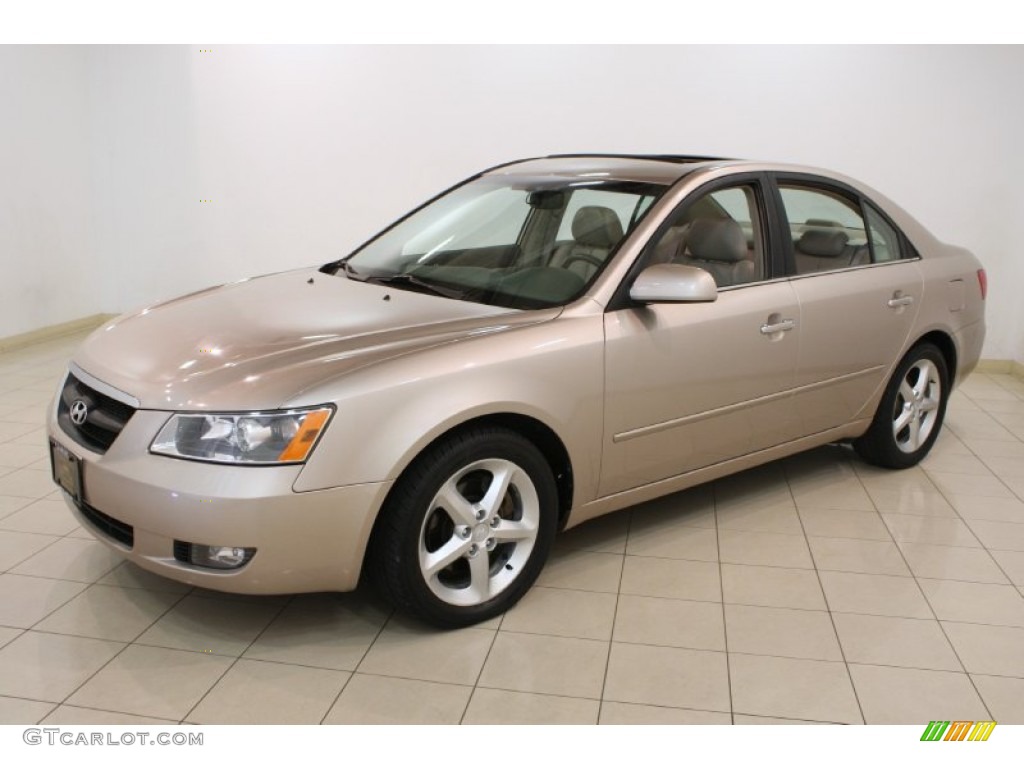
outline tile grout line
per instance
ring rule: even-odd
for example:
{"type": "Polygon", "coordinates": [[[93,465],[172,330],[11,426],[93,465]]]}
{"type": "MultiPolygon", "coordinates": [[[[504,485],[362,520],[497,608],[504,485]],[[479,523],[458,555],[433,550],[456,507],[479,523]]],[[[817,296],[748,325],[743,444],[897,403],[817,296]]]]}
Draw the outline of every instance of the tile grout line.
{"type": "MultiPolygon", "coordinates": [[[[949,647],[962,668],[963,672],[990,719],[992,718],[990,709],[963,661],[958,650],[947,632],[942,620],[940,620],[934,606],[927,593],[922,589],[919,578],[914,572],[901,549],[897,547],[901,558],[911,574],[918,589],[949,647]]],[[[937,486],[925,470],[926,475],[941,496],[954,511],[959,519],[964,522],[958,511],[949,500],[948,496],[937,486]]],[[[973,530],[971,535],[976,535],[973,530]]]]}
{"type": "MultiPolygon", "coordinates": [[[[68,636],[99,640],[106,642],[117,642],[124,643],[123,647],[62,699],[58,706],[75,706],[68,703],[71,698],[97,675],[108,666],[126,650],[134,645],[136,640],[155,623],[168,613],[190,593],[184,593],[175,601],[156,619],[141,632],[131,641],[108,640],[100,638],[90,638],[80,635],[63,635],[68,636]]],[[[96,584],[95,581],[64,603],[59,608],[52,611],[33,625],[34,627],[62,608],[96,584]]],[[[122,564],[118,564],[97,578],[103,578],[122,564]]],[[[44,634],[61,634],[32,629],[27,631],[33,631],[44,634]]],[[[128,713],[138,716],[147,716],[140,713],[128,713]]]]}
{"type": "MultiPolygon", "coordinates": [[[[969,520],[963,517],[955,505],[950,499],[948,494],[939,487],[932,478],[927,469],[920,467],[926,479],[934,489],[936,494],[941,497],[954,513],[954,517],[946,517],[941,519],[953,519],[957,520],[967,528],[978,543],[980,547],[959,547],[966,549],[981,549],[988,555],[1002,575],[1006,578],[1008,584],[1016,587],[1023,597],[1024,593],[1009,576],[1009,575],[996,558],[992,556],[990,548],[984,543],[970,524],[969,520]]],[[[920,589],[920,585],[917,581],[917,576],[906,557],[899,542],[893,538],[903,560],[915,581],[920,589]]],[[[979,583],[983,584],[991,582],[982,582],[970,581],[959,579],[944,579],[951,581],[957,581],[967,583],[979,583]]],[[[980,459],[968,445],[964,443],[965,448],[969,451],[971,456],[980,459]]],[[[887,528],[889,527],[884,517],[879,513],[883,521],[887,528]]],[[[945,545],[930,544],[930,546],[947,546],[945,545]]],[[[984,522],[1006,522],[1004,521],[981,521],[984,522]]],[[[904,542],[912,544],[921,542],[904,542]]],[[[948,545],[952,548],[956,545],[948,545]]],[[[933,517],[931,516],[921,516],[924,517],[933,517]]]]}
{"type": "Polygon", "coordinates": [[[632,530],[634,515],[633,510],[629,508],[625,536],[620,564],[611,625],[608,640],[608,646],[605,661],[605,666],[598,703],[598,709],[595,724],[600,725],[601,718],[604,708],[605,697],[610,669],[610,662],[615,636],[615,629],[617,621],[619,604],[622,594],[622,583],[624,574],[626,559],[628,555],[630,536],[632,530]]]}
{"type": "MultiPolygon", "coordinates": [[[[970,521],[962,516],[960,512],[950,499],[948,494],[940,488],[932,479],[927,470],[923,470],[927,478],[932,484],[938,493],[950,507],[954,512],[958,520],[967,527],[1000,572],[1007,579],[1007,583],[1017,591],[1020,596],[1024,599],[1024,586],[1018,584],[1011,578],[1009,574],[997,558],[992,555],[992,549],[988,547],[971,525],[970,521]]],[[[965,441],[961,440],[971,456],[975,457],[984,464],[984,460],[965,441]]],[[[979,522],[1002,522],[1013,525],[1018,523],[1003,521],[985,521],[983,520],[979,522]]],[[[963,396],[970,398],[966,394],[963,396]]],[[[1003,482],[1001,478],[999,482],[1003,482]]],[[[1013,493],[1012,489],[1008,489],[1013,493]]],[[[1003,483],[1004,487],[1007,484],[1003,483]]],[[[1024,523],[1021,527],[1024,528],[1024,523]]],[[[1017,441],[1023,443],[1024,441],[1017,441]]]]}
{"type": "MultiPolygon", "coordinates": [[[[475,677],[473,684],[470,686],[470,693],[459,719],[458,725],[463,725],[470,706],[479,687],[479,683],[498,637],[502,625],[506,614],[504,613],[499,617],[498,627],[493,630],[493,635],[491,639],[478,672],[475,677]]],[[[437,682],[435,681],[423,681],[426,682],[437,682]]]]}
{"type": "Polygon", "coordinates": [[[360,656],[359,660],[353,665],[353,669],[348,671],[349,676],[320,719],[319,724],[323,725],[325,720],[332,710],[337,704],[343,694],[356,675],[360,666],[391,620],[395,613],[394,609],[392,608],[380,625],[374,635],[372,640],[368,643],[366,648],[360,656]]]}
{"type": "MultiPolygon", "coordinates": [[[[834,615],[821,579],[821,573],[802,519],[798,513],[798,517],[812,562],[819,587],[828,612],[829,619],[847,676],[859,711],[862,724],[868,724],[857,687],[853,678],[849,662],[846,657],[845,649],[836,627],[834,615]]],[[[873,506],[875,505],[851,462],[851,470],[859,486],[873,506]]],[[[795,500],[788,466],[783,462],[783,476],[795,500]]],[[[880,515],[876,506],[874,511],[880,515]]]]}
{"type": "MultiPolygon", "coordinates": [[[[719,593],[723,626],[723,639],[726,668],[726,678],[729,701],[730,724],[735,725],[735,719],[736,715],[732,683],[731,660],[729,651],[728,632],[728,623],[726,613],[726,606],[724,594],[724,582],[723,565],[721,553],[721,541],[719,516],[718,481],[711,483],[712,502],[715,521],[715,531],[716,547],[719,582],[719,593]]],[[[787,482],[787,488],[795,506],[795,500],[787,482]]]]}
{"type": "MultiPolygon", "coordinates": [[[[288,599],[279,606],[277,611],[273,614],[262,628],[233,660],[228,666],[206,690],[195,703],[186,713],[184,717],[179,720],[179,724],[185,724],[189,716],[197,709],[210,693],[227,675],[238,663],[244,655],[267,630],[272,623],[276,620],[295,599],[295,595],[291,595],[288,599]]],[[[182,597],[182,601],[187,597],[194,596],[202,598],[195,594],[195,588],[190,592],[182,597]]]]}
{"type": "MultiPolygon", "coordinates": [[[[1007,484],[1001,474],[995,471],[982,456],[974,452],[972,448],[968,445],[968,450],[971,450],[973,455],[986,467],[993,477],[999,480],[1013,496],[1014,499],[1023,503],[1024,503],[1024,497],[1007,484]]],[[[977,477],[985,477],[980,475],[977,477]]]]}

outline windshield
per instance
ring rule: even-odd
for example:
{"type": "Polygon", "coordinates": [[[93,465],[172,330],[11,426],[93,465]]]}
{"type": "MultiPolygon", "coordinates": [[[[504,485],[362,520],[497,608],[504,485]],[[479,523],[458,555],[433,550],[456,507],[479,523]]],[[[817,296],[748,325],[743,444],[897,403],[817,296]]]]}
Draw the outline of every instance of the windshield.
{"type": "Polygon", "coordinates": [[[664,189],[661,185],[633,182],[550,177],[535,178],[483,176],[442,195],[368,243],[340,265],[347,278],[385,284],[400,289],[420,291],[457,299],[518,308],[538,308],[562,305],[582,294],[608,262],[627,233],[633,229],[664,189]]]}

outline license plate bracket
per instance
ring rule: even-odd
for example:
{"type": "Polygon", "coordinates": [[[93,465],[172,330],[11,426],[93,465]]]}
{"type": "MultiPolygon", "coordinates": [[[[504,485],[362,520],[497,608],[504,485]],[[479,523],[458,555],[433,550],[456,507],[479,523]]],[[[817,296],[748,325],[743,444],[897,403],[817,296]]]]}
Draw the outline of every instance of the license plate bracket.
{"type": "Polygon", "coordinates": [[[81,460],[62,445],[50,440],[50,455],[53,480],[77,502],[82,502],[82,483],[81,460]]]}

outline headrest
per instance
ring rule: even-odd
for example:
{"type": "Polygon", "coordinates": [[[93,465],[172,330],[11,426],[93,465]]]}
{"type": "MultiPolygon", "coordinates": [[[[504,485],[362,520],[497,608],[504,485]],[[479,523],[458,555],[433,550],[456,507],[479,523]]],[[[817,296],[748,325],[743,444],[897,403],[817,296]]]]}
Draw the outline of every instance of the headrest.
{"type": "Polygon", "coordinates": [[[712,261],[737,262],[747,259],[748,254],[746,238],[740,225],[732,219],[697,219],[692,223],[688,236],[687,243],[691,256],[696,259],[712,261]]]}
{"type": "Polygon", "coordinates": [[[805,224],[807,228],[835,228],[842,229],[843,225],[838,222],[830,220],[815,218],[810,218],[806,220],[805,224]]]}
{"type": "Polygon", "coordinates": [[[651,262],[656,264],[672,262],[684,252],[686,239],[689,228],[689,223],[672,227],[665,232],[654,247],[651,262]]]}
{"type": "Polygon", "coordinates": [[[618,215],[610,208],[599,206],[584,206],[578,210],[574,217],[572,225],[572,234],[577,243],[588,246],[610,249],[618,243],[623,237],[623,230],[618,215]]]}
{"type": "Polygon", "coordinates": [[[810,256],[823,257],[836,257],[843,253],[849,239],[847,233],[840,229],[824,229],[817,228],[805,230],[796,243],[796,247],[800,252],[810,256]]]}

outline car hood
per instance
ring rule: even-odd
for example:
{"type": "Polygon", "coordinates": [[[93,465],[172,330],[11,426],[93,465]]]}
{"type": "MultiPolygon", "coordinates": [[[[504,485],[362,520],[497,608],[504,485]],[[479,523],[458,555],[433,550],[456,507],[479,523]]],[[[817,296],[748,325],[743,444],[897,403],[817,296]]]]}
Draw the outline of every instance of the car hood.
{"type": "Polygon", "coordinates": [[[537,323],[557,316],[558,310],[526,311],[495,307],[369,284],[306,269],[246,280],[194,293],[121,316],[91,334],[74,355],[74,362],[88,374],[138,399],[142,408],[165,410],[254,410],[301,404],[302,391],[366,365],[419,349],[486,333],[499,333],[517,325],[537,323]]]}

